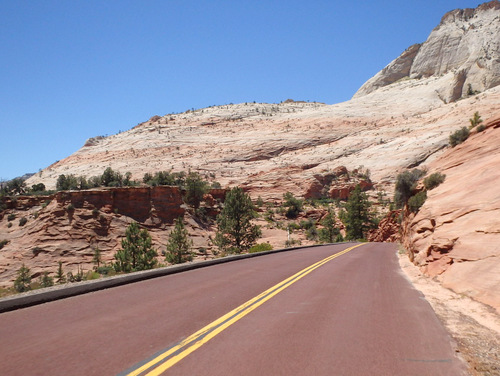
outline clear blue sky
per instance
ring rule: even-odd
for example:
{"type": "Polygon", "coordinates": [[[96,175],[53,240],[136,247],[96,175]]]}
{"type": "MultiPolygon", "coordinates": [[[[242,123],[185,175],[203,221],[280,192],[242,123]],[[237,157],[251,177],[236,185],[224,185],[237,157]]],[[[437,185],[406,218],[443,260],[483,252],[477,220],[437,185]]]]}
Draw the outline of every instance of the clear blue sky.
{"type": "Polygon", "coordinates": [[[9,179],[44,168],[78,150],[89,137],[112,134],[129,129],[152,116],[221,104],[255,101],[276,103],[288,99],[318,101],[332,104],[348,100],[361,85],[412,44],[424,41],[446,12],[458,8],[474,8],[482,2],[466,0],[383,1],[283,0],[270,1],[108,0],[0,0],[0,151],[0,179],[9,179]]]}

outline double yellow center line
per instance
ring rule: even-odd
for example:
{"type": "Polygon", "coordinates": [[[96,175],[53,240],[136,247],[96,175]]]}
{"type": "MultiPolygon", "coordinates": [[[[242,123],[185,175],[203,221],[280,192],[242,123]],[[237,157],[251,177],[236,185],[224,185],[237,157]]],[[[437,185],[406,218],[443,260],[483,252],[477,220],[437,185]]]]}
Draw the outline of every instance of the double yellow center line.
{"type": "Polygon", "coordinates": [[[145,364],[124,375],[131,376],[155,376],[161,374],[227,328],[270,299],[305,276],[326,263],[364,244],[357,244],[322,260],[302,270],[274,286],[223,316],[209,324],[176,345],[161,353],[145,364]]]}

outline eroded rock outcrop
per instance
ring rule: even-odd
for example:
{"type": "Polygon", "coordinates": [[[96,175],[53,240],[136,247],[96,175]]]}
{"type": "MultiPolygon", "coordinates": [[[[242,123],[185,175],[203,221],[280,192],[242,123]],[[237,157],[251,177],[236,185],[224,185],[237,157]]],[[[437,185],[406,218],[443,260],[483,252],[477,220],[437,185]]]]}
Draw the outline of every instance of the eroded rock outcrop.
{"type": "Polygon", "coordinates": [[[427,200],[416,216],[410,216],[404,228],[403,239],[405,246],[410,252],[414,263],[420,266],[429,275],[437,278],[447,287],[494,307],[500,312],[500,191],[498,187],[500,179],[500,111],[487,123],[484,131],[474,134],[465,142],[452,149],[448,149],[442,156],[429,164],[430,171],[438,171],[447,175],[443,184],[428,192],[427,200]]]}
{"type": "Polygon", "coordinates": [[[500,83],[500,1],[492,1],[481,5],[474,9],[457,9],[447,13],[423,44],[413,45],[360,88],[354,97],[364,96],[378,89],[403,79],[418,79],[432,77],[440,77],[446,75],[439,90],[439,95],[443,101],[451,102],[463,97],[469,93],[480,92],[496,86],[500,83]]]}
{"type": "Polygon", "coordinates": [[[357,170],[353,170],[350,174],[345,166],[338,166],[330,172],[315,174],[310,181],[308,186],[302,196],[307,199],[310,198],[331,198],[335,199],[346,200],[358,184],[364,192],[373,188],[373,184],[370,179],[362,174],[357,170]]]}
{"type": "Polygon", "coordinates": [[[401,236],[401,227],[400,222],[401,214],[401,210],[395,210],[389,212],[380,222],[377,228],[369,232],[367,236],[367,240],[371,242],[396,242],[400,240],[401,236]]]}
{"type": "MultiPolygon", "coordinates": [[[[94,267],[93,258],[96,247],[101,251],[102,262],[113,261],[114,254],[121,246],[121,241],[129,224],[133,221],[139,222],[141,226],[147,228],[152,237],[154,246],[161,252],[167,243],[170,229],[176,218],[183,216],[188,224],[188,229],[195,243],[195,247],[208,247],[207,230],[201,227],[192,217],[183,202],[182,193],[178,187],[160,186],[156,187],[107,188],[82,191],[58,192],[51,196],[16,197],[16,200],[4,199],[7,208],[0,219],[0,240],[7,240],[7,244],[0,251],[0,287],[10,287],[20,267],[24,264],[30,268],[33,279],[48,271],[53,276],[57,270],[58,262],[62,261],[64,272],[75,273],[79,270],[89,271],[94,267]],[[27,218],[24,225],[20,224],[20,218],[27,218]]],[[[210,201],[203,204],[207,216],[218,214],[219,201],[225,197],[225,190],[219,189],[210,192],[210,201]]]]}

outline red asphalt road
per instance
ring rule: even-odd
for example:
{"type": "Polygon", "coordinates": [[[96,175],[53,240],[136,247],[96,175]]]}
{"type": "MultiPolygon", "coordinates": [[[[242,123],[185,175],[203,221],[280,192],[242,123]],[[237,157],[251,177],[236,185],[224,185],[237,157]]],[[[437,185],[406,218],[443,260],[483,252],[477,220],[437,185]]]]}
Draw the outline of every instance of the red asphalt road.
{"type": "MultiPolygon", "coordinates": [[[[166,371],[166,375],[430,375],[466,375],[465,364],[456,357],[451,340],[429,305],[400,272],[394,245],[371,242],[328,262],[269,300],[166,371]]],[[[268,255],[204,268],[145,281],[0,314],[0,375],[117,375],[170,347],[242,304],[299,271],[351,245],[340,244],[268,255]]]]}

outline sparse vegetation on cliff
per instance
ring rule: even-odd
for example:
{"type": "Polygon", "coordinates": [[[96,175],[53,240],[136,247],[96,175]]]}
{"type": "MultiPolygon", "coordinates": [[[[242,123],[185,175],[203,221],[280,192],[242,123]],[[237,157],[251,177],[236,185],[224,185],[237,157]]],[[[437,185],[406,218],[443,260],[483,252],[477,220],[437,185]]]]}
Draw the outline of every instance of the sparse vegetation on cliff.
{"type": "Polygon", "coordinates": [[[474,128],[475,127],[481,123],[483,122],[479,113],[479,112],[476,111],[471,119],[469,119],[470,123],[470,129],[474,128]]]}
{"type": "Polygon", "coordinates": [[[427,190],[431,190],[435,188],[444,182],[446,175],[438,172],[432,174],[424,179],[424,185],[427,190]]]}
{"type": "Polygon", "coordinates": [[[114,171],[111,167],[107,167],[101,175],[89,177],[88,179],[83,176],[76,176],[72,174],[67,175],[63,174],[59,175],[56,184],[56,188],[58,191],[73,190],[82,190],[100,187],[111,187],[134,186],[139,184],[135,181],[131,180],[131,175],[128,171],[124,177],[120,172],[114,171]]]}
{"type": "Polygon", "coordinates": [[[425,190],[419,192],[409,198],[408,203],[408,208],[411,212],[415,213],[418,212],[421,207],[425,202],[427,198],[427,193],[425,190]]]}
{"type": "Polygon", "coordinates": [[[449,136],[449,142],[451,147],[454,147],[464,142],[468,138],[470,134],[469,129],[466,128],[468,127],[462,127],[462,128],[456,131],[449,136]]]}
{"type": "Polygon", "coordinates": [[[394,197],[394,201],[397,208],[401,208],[405,206],[412,195],[420,178],[425,175],[425,170],[417,169],[412,170],[403,172],[397,176],[396,181],[394,197]]]}
{"type": "Polygon", "coordinates": [[[394,200],[398,208],[402,208],[406,205],[410,212],[417,213],[425,202],[427,198],[427,191],[432,190],[444,182],[446,175],[438,172],[432,174],[425,178],[423,182],[424,189],[416,192],[417,184],[421,177],[425,174],[425,170],[414,169],[414,170],[407,171],[402,173],[397,176],[395,189],[394,200]]]}

